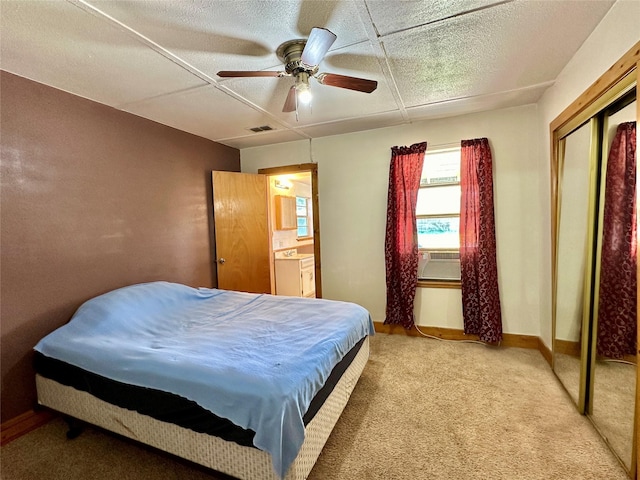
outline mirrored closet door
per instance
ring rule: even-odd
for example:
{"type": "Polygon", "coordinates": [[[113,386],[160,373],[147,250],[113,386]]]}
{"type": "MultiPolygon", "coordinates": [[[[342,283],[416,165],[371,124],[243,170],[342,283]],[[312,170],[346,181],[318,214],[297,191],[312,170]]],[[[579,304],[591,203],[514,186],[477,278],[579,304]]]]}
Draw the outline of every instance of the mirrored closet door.
{"type": "Polygon", "coordinates": [[[578,101],[552,123],[553,253],[553,345],[552,368],[581,413],[587,415],[632,478],[636,478],[637,464],[637,443],[636,408],[638,393],[637,351],[638,347],[637,264],[636,166],[637,155],[632,148],[637,138],[636,122],[638,113],[636,60],[628,63],[627,71],[588,101],[578,101]]]}
{"type": "Polygon", "coordinates": [[[598,429],[630,471],[631,467],[637,370],[636,346],[637,338],[637,274],[636,227],[637,223],[635,207],[636,187],[635,175],[637,159],[628,154],[629,137],[635,135],[637,101],[634,89],[602,113],[602,146],[600,178],[600,212],[596,261],[598,267],[595,287],[597,303],[593,329],[589,371],[591,376],[588,408],[587,412],[598,429]]]}
{"type": "Polygon", "coordinates": [[[560,142],[561,154],[559,158],[559,179],[556,246],[557,250],[556,275],[555,325],[553,366],[555,371],[575,403],[583,411],[585,399],[586,365],[581,362],[583,345],[587,345],[588,339],[583,343],[585,316],[589,309],[589,296],[585,294],[591,286],[585,280],[589,278],[588,249],[589,237],[593,238],[593,232],[589,232],[590,190],[590,165],[591,151],[594,147],[592,139],[593,122],[589,121],[571,133],[560,142]]]}

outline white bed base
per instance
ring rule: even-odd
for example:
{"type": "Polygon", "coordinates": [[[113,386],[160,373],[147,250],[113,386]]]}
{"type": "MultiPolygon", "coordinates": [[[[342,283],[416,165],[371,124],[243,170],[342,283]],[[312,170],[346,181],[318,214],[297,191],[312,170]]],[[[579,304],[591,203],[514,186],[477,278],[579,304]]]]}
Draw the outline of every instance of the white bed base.
{"type": "MultiPolygon", "coordinates": [[[[270,454],[255,448],[243,446],[204,433],[200,433],[110,404],[87,393],[46,378],[36,374],[38,402],[42,405],[71,416],[223,473],[245,480],[281,480],[272,466],[270,454]]],[[[320,409],[305,429],[305,440],[298,455],[288,471],[285,480],[303,480],[307,478],[331,432],[343,410],[366,364],[369,354],[369,338],[367,337],[356,356],[320,409]]]]}

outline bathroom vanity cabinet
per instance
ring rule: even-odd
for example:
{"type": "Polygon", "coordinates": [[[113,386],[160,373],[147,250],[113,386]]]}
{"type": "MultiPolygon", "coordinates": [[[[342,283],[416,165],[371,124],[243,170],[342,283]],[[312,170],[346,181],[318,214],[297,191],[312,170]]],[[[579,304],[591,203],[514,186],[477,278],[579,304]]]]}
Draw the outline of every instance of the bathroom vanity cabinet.
{"type": "Polygon", "coordinates": [[[276,258],[275,263],[276,291],[276,295],[281,295],[305,297],[315,297],[315,266],[313,254],[297,254],[290,257],[276,258]]]}

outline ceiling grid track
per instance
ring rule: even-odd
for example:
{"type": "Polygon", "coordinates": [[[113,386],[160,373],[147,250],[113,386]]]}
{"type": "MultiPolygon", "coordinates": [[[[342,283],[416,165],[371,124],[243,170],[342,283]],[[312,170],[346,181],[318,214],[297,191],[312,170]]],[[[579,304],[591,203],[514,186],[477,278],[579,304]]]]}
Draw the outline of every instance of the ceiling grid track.
{"type": "MultiPolygon", "coordinates": [[[[173,63],[182,68],[211,86],[239,101],[249,107],[268,117],[285,129],[301,136],[301,133],[294,130],[291,125],[238,94],[227,87],[219,84],[216,80],[174,54],[139,32],[90,4],[84,0],[68,0],[66,1],[86,12],[106,21],[127,34],[173,63]]],[[[169,96],[177,92],[171,92],[165,95],[169,96]]],[[[305,133],[303,138],[310,138],[305,133]]],[[[141,103],[146,100],[142,100],[135,103],[141,103]]]]}
{"type": "Polygon", "coordinates": [[[357,10],[365,30],[370,43],[372,46],[383,74],[390,88],[389,88],[404,122],[410,124],[410,118],[400,94],[398,86],[391,70],[386,52],[379,33],[376,28],[365,0],[362,0],[356,3],[357,10]]]}

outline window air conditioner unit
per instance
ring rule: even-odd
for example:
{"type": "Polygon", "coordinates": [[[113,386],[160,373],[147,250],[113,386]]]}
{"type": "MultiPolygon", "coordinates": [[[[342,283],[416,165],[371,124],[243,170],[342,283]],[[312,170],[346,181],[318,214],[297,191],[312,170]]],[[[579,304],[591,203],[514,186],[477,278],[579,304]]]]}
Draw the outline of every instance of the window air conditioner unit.
{"type": "Polygon", "coordinates": [[[459,252],[453,251],[421,251],[420,255],[418,271],[418,278],[425,280],[434,280],[459,281],[461,277],[460,268],[460,261],[459,252]]]}

